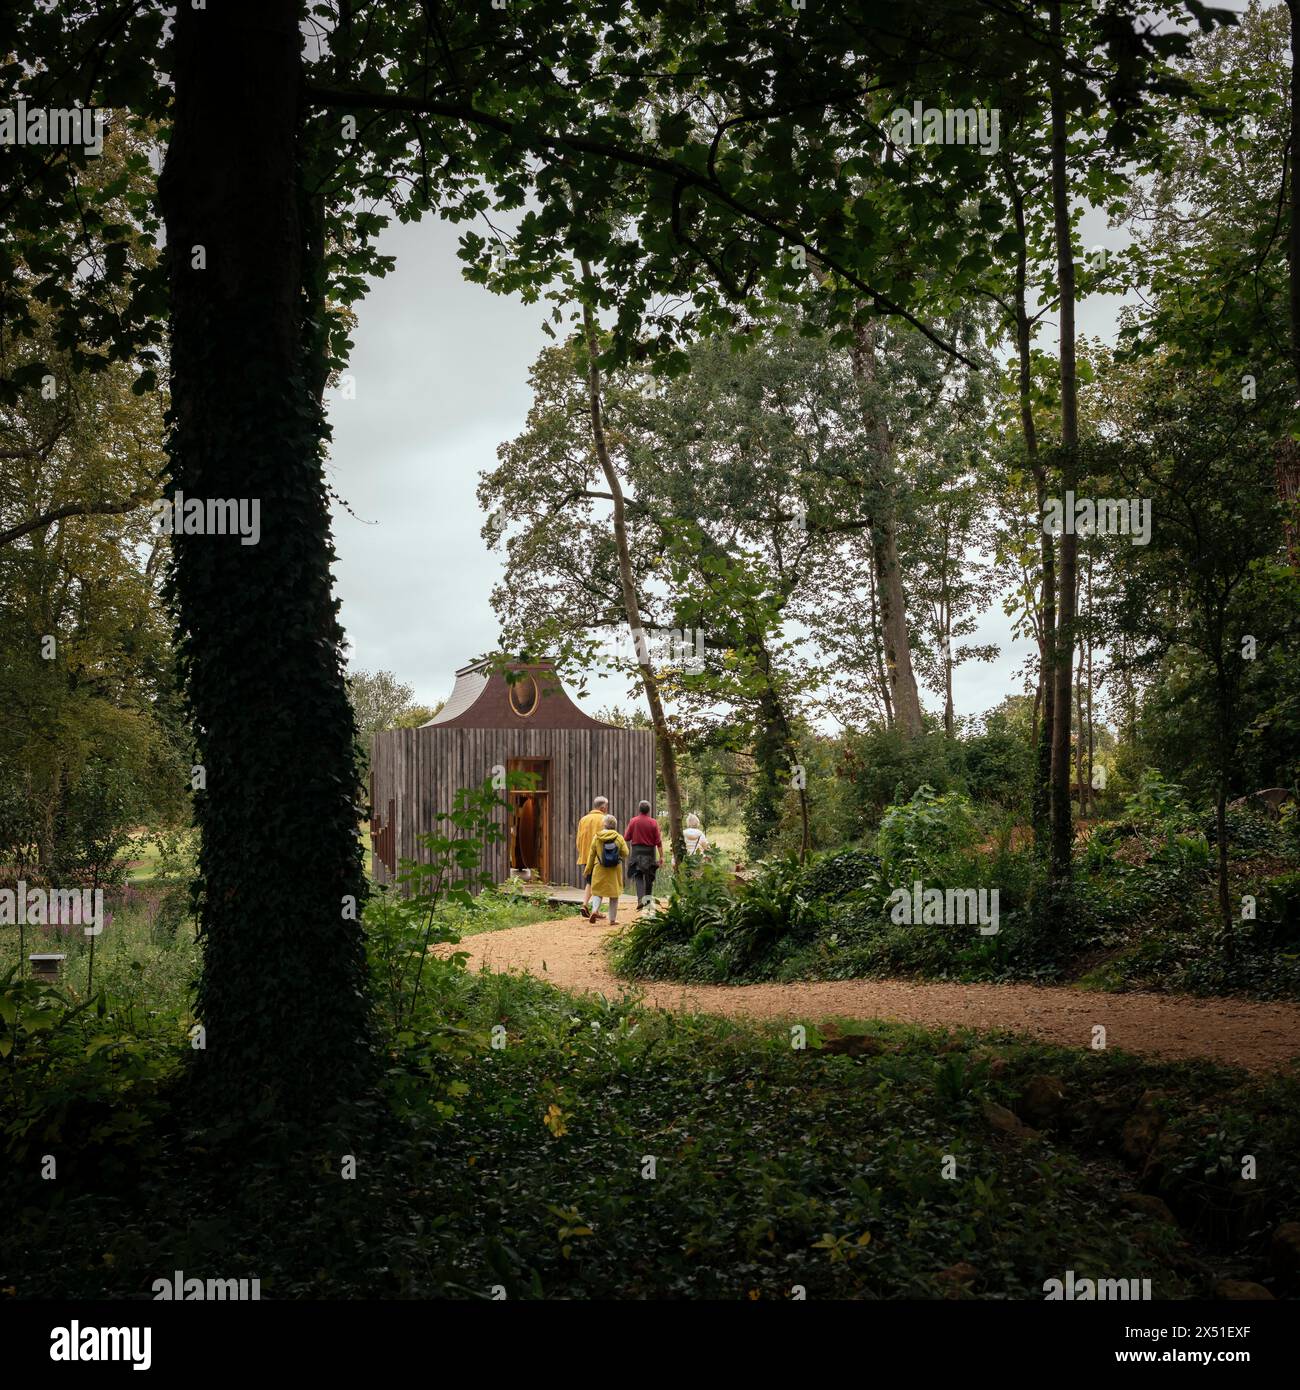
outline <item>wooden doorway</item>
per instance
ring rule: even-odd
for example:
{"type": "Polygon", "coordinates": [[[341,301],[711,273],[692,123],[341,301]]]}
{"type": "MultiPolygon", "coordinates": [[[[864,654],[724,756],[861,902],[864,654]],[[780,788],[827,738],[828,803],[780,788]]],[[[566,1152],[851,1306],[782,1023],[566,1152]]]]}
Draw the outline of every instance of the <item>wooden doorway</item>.
{"type": "Polygon", "coordinates": [[[508,760],[507,773],[526,773],[532,777],[529,789],[508,790],[509,813],[507,861],[509,872],[529,879],[547,882],[551,881],[551,851],[549,782],[550,760],[521,758],[508,760]]]}

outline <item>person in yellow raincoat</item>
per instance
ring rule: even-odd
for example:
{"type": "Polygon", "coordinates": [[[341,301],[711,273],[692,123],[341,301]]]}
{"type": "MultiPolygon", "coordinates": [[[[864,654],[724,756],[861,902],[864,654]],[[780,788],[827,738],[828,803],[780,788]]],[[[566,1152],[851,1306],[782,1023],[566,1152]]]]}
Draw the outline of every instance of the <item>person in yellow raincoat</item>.
{"type": "Polygon", "coordinates": [[[595,835],[589,853],[587,868],[591,881],[591,908],[589,919],[594,922],[604,920],[599,916],[602,900],[608,899],[610,924],[616,924],[618,906],[623,884],[623,866],[628,859],[629,851],[627,843],[618,832],[616,817],[605,815],[602,828],[595,835]]]}
{"type": "Polygon", "coordinates": [[[592,842],[596,834],[603,826],[609,803],[605,796],[597,796],[593,801],[593,809],[581,818],[577,828],[576,841],[578,869],[585,879],[585,892],[580,914],[585,917],[589,916],[588,905],[592,894],[591,877],[587,867],[592,842]]]}

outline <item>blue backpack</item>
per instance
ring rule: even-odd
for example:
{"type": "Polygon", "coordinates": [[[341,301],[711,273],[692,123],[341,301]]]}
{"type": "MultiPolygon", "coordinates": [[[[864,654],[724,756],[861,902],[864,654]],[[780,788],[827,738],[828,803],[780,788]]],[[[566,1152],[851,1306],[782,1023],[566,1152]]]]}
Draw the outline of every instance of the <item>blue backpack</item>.
{"type": "Polygon", "coordinates": [[[600,864],[604,867],[611,868],[618,866],[622,860],[617,839],[612,837],[602,843],[600,864]]]}

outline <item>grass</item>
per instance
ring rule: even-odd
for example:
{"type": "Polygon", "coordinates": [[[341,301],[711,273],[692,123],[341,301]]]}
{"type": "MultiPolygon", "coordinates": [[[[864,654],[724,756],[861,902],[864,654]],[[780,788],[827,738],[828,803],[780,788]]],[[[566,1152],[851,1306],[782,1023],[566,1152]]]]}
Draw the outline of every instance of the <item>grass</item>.
{"type": "Polygon", "coordinates": [[[710,843],[721,851],[727,862],[743,861],[745,857],[745,840],[743,827],[738,826],[721,826],[705,830],[706,837],[710,843]]]}
{"type": "MultiPolygon", "coordinates": [[[[105,910],[113,916],[93,941],[81,929],[26,926],[24,952],[62,952],[68,957],[62,965],[61,987],[77,1002],[90,994],[92,962],[94,989],[104,990],[126,1003],[148,1007],[153,1000],[179,1000],[186,992],[200,965],[192,922],[177,915],[173,931],[164,905],[168,889],[150,882],[131,880],[124,887],[105,889],[105,910]]],[[[10,924],[0,928],[0,975],[19,966],[19,927],[10,924]]]]}
{"type": "Polygon", "coordinates": [[[411,1047],[393,1050],[381,1129],[350,1134],[358,1178],[342,1182],[333,1147],[270,1159],[196,1138],[176,1121],[166,1083],[129,1127],[87,1145],[83,1133],[63,1137],[66,1179],[42,1185],[20,1165],[0,1198],[0,1281],[18,1295],[138,1296],[174,1268],[262,1279],[263,1297],[492,1297],[497,1286],[511,1298],[682,1298],[763,1299],[939,1297],[1041,1299],[1043,1282],[1073,1268],[1080,1277],[1151,1277],[1156,1298],[1204,1297],[1220,1276],[1267,1280],[1279,1294],[1295,1290],[1268,1266],[1268,1231],[1294,1208],[1300,1185],[1300,1091],[1295,1080],[1255,1080],[1205,1065],[1167,1064],[878,1024],[861,1028],[855,1056],[810,1029],[807,1048],[795,1049],[789,1028],[647,1011],[633,1001],[574,997],[525,977],[447,971],[442,972],[411,1047]],[[1008,1131],[995,1106],[1022,1111],[1042,1076],[1059,1083],[1060,1105],[1030,1135],[1008,1131]],[[1150,1112],[1160,1135],[1157,1157],[1125,1154],[1128,1118],[1150,1112]],[[1177,1227],[1130,1196],[1139,1190],[1168,1202],[1177,1227]],[[1261,1177],[1243,1185],[1234,1164],[1252,1152],[1261,1177]],[[504,1027],[505,1048],[490,1045],[495,1025],[504,1027]]]}
{"type": "Polygon", "coordinates": [[[540,921],[573,917],[575,910],[572,906],[552,907],[542,898],[520,892],[512,892],[507,886],[485,890],[476,897],[472,908],[444,904],[439,913],[462,937],[511,928],[540,921]]]}

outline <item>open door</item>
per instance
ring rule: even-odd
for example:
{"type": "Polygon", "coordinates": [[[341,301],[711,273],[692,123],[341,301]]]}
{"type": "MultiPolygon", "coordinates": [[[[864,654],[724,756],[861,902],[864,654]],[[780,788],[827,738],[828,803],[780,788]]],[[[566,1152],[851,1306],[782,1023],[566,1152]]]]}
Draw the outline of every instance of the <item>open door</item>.
{"type": "Polygon", "coordinates": [[[507,773],[523,772],[531,775],[530,789],[509,791],[508,864],[510,871],[526,878],[548,882],[551,878],[549,776],[550,760],[534,759],[512,759],[507,764],[507,773]]]}

